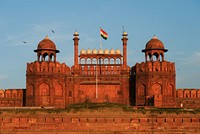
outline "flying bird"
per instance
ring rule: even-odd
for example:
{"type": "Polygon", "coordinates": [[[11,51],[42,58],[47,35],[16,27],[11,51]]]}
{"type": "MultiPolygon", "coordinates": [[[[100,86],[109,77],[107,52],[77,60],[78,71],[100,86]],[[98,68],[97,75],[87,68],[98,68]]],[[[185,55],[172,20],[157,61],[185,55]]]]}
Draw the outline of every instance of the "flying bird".
{"type": "Polygon", "coordinates": [[[51,30],[53,34],[54,32],[55,34],[54,30],[51,30]]]}
{"type": "Polygon", "coordinates": [[[23,41],[23,43],[28,43],[25,41],[23,41]]]}

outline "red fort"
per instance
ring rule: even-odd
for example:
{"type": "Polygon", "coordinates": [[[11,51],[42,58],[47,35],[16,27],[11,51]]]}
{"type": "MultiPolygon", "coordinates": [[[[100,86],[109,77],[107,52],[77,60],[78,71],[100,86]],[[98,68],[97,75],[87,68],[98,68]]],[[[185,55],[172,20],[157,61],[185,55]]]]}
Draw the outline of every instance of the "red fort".
{"type": "Polygon", "coordinates": [[[20,134],[23,133],[63,133],[74,134],[78,133],[83,134],[99,133],[110,134],[129,134],[136,133],[140,134],[153,133],[159,134],[164,133],[172,134],[177,133],[185,133],[190,134],[199,133],[200,129],[200,113],[198,112],[200,107],[200,89],[176,89],[176,78],[175,63],[167,61],[164,54],[168,51],[160,40],[155,36],[147,42],[145,47],[142,51],[145,57],[145,61],[138,63],[131,67],[127,65],[128,34],[123,31],[122,38],[122,51],[113,49],[109,50],[95,49],[79,50],[79,34],[75,31],[73,40],[74,42],[74,64],[71,68],[65,64],[57,61],[57,55],[59,52],[54,42],[47,37],[40,42],[34,51],[37,56],[36,60],[27,64],[26,77],[26,89],[0,89],[0,133],[20,134]],[[135,112],[125,112],[119,109],[112,109],[100,111],[79,111],[79,113],[68,112],[64,111],[60,113],[50,113],[53,111],[66,110],[72,104],[87,104],[83,102],[95,102],[91,104],[108,104],[119,103],[130,108],[135,112]]]}
{"type": "Polygon", "coordinates": [[[83,49],[79,51],[79,36],[78,32],[74,32],[74,64],[71,68],[64,63],[60,63],[57,59],[58,50],[55,43],[48,38],[48,36],[39,43],[36,50],[34,50],[37,56],[36,61],[27,63],[26,78],[26,89],[12,89],[0,90],[0,107],[45,107],[66,108],[68,105],[85,102],[108,102],[124,104],[134,106],[172,107],[179,107],[196,108],[200,107],[200,90],[196,89],[176,89],[176,78],[175,63],[165,60],[165,53],[167,50],[162,42],[155,36],[147,42],[146,46],[142,51],[145,57],[145,61],[140,63],[136,63],[135,66],[131,67],[127,65],[128,34],[125,31],[122,35],[122,53],[119,49],[103,50],[89,49],[85,50],[83,49]]]}

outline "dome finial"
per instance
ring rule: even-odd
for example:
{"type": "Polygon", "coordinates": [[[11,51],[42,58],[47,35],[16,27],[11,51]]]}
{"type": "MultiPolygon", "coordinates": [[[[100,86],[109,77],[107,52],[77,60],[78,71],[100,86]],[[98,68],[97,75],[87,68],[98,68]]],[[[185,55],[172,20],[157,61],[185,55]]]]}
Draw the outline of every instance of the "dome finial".
{"type": "Polygon", "coordinates": [[[128,35],[128,34],[125,30],[124,26],[121,28],[123,28],[123,32],[122,36],[125,37],[129,36],[128,35]]]}
{"type": "Polygon", "coordinates": [[[153,39],[158,39],[154,33],[153,39]]]}
{"type": "Polygon", "coordinates": [[[45,39],[49,39],[48,35],[46,35],[45,39]]]}
{"type": "Polygon", "coordinates": [[[76,31],[78,30],[75,30],[74,35],[74,37],[78,37],[79,35],[80,34],[76,31]]]}

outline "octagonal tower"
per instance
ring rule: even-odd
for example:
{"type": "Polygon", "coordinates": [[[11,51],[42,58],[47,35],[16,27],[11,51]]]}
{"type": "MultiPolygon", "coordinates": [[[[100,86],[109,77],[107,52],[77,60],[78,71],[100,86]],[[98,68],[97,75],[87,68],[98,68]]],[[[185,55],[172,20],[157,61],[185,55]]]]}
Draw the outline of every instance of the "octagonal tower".
{"type": "Polygon", "coordinates": [[[65,103],[65,76],[69,70],[69,69],[64,63],[62,64],[56,61],[56,53],[59,53],[59,50],[56,49],[56,47],[55,43],[48,38],[48,36],[46,36],[38,45],[37,49],[33,51],[37,53],[37,59],[36,61],[31,63],[27,63],[27,67],[26,76],[27,76],[26,83],[26,105],[36,107],[40,106],[45,107],[53,107],[64,108],[66,104],[65,103]]]}
{"type": "Polygon", "coordinates": [[[164,56],[164,53],[168,51],[169,50],[165,49],[164,45],[155,35],[151,40],[147,42],[146,46],[147,47],[141,51],[145,53],[145,62],[140,63],[136,63],[136,64],[132,69],[132,79],[134,82],[133,88],[130,90],[134,90],[132,95],[133,101],[133,103],[137,106],[155,106],[157,107],[166,106],[166,107],[175,105],[176,90],[175,79],[175,64],[171,62],[165,60],[164,56]]]}

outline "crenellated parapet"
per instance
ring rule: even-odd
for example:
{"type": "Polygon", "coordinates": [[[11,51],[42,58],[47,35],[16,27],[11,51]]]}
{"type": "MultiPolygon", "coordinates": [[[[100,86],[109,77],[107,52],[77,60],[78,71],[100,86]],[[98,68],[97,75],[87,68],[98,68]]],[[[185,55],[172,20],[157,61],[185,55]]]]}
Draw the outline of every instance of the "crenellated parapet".
{"type": "Polygon", "coordinates": [[[149,72],[149,73],[154,72],[158,72],[156,73],[162,72],[171,73],[175,73],[175,63],[171,62],[164,61],[162,62],[156,61],[152,62],[148,61],[147,62],[137,63],[135,66],[135,71],[136,73],[149,72]]]}
{"type": "Polygon", "coordinates": [[[200,89],[177,89],[176,92],[176,105],[179,107],[194,108],[200,108],[200,89]]]}
{"type": "Polygon", "coordinates": [[[186,99],[192,98],[190,99],[200,98],[200,89],[177,89],[176,92],[177,98],[188,98],[186,99]]]}
{"type": "Polygon", "coordinates": [[[25,89],[7,89],[3,90],[5,89],[0,89],[0,106],[3,107],[10,107],[23,106],[23,100],[25,92],[25,89]]]}
{"type": "Polygon", "coordinates": [[[55,73],[60,74],[70,74],[70,68],[68,66],[67,67],[65,63],[53,62],[42,62],[34,61],[36,62],[28,63],[27,64],[27,74],[31,74],[35,73],[34,74],[41,73],[45,73],[52,74],[50,73],[57,74],[55,73]]]}

